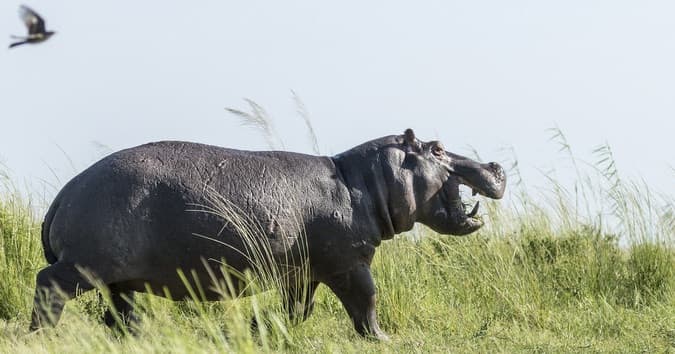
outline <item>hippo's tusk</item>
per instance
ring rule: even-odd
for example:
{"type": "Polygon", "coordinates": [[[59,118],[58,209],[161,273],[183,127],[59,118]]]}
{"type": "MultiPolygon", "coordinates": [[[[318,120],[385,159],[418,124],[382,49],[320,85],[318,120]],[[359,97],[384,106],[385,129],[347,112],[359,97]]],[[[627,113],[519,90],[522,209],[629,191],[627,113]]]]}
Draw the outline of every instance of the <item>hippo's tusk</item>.
{"type": "Polygon", "coordinates": [[[477,214],[479,207],[479,201],[477,201],[475,205],[471,211],[467,214],[467,217],[471,218],[475,216],[477,214]]]}

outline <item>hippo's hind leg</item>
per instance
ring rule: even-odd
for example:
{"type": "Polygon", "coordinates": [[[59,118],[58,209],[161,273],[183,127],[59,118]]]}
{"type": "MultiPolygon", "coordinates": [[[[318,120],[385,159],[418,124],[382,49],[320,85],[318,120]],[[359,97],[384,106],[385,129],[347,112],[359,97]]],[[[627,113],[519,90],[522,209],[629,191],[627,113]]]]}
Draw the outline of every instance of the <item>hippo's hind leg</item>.
{"type": "Polygon", "coordinates": [[[36,280],[36,287],[31,324],[29,329],[32,331],[39,329],[46,325],[53,326],[57,323],[61,315],[66,301],[73,298],[78,294],[78,289],[81,293],[95,288],[74,265],[69,263],[56,262],[40,271],[37,275],[36,280]]]}
{"type": "Polygon", "coordinates": [[[317,282],[311,282],[307,285],[299,284],[296,286],[291,286],[290,289],[286,290],[286,304],[290,320],[295,323],[301,322],[307,319],[312,313],[314,305],[314,297],[315,291],[319,283],[317,282]]]}
{"type": "Polygon", "coordinates": [[[375,303],[376,305],[375,286],[369,267],[365,262],[357,265],[351,270],[345,273],[337,275],[329,279],[326,283],[337,296],[340,300],[351,318],[357,332],[363,336],[370,336],[379,340],[388,340],[388,336],[381,330],[377,321],[375,303]]]}
{"type": "Polygon", "coordinates": [[[134,296],[135,292],[130,290],[126,290],[119,284],[110,284],[109,289],[111,298],[112,306],[107,309],[103,318],[105,324],[110,328],[119,330],[123,327],[135,334],[136,325],[139,320],[134,311],[134,296]]]}

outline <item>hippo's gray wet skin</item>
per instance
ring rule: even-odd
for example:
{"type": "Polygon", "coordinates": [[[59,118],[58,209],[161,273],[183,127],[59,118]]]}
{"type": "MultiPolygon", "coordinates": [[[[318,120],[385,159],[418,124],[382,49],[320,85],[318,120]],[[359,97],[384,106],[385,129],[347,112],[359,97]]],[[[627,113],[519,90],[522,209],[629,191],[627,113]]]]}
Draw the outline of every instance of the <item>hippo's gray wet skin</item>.
{"type": "MultiPolygon", "coordinates": [[[[234,210],[256,225],[261,238],[266,240],[275,259],[301,258],[310,263],[310,273],[303,292],[287,289],[290,314],[306,318],[311,312],[314,290],[320,282],[326,285],[339,297],[359,334],[387,338],[377,323],[375,289],[369,264],[380,242],[410,229],[417,221],[442,234],[467,235],[483,226],[474,209],[467,213],[460,198],[459,185],[465,184],[475,192],[495,200],[502,197],[506,182],[504,170],[496,163],[483,164],[446,151],[439,141],[422,142],[409,129],[402,135],[392,135],[373,140],[332,157],[315,156],[286,152],[250,152],[185,142],[158,142],[119,151],[101,160],[71,180],[58,194],[45,216],[42,233],[44,252],[50,265],[39,272],[37,278],[36,302],[31,325],[32,329],[58,322],[65,300],[52,295],[57,287],[68,299],[95,286],[79,270],[85,270],[109,288],[116,311],[126,320],[132,318],[133,293],[149,291],[163,295],[166,288],[174,300],[190,296],[176,270],[195,274],[207,300],[218,300],[222,294],[212,290],[209,262],[224,260],[231,269],[241,272],[252,267],[239,229],[221,215],[195,210],[213,204],[214,192],[234,210]],[[308,252],[297,252],[303,244],[308,252]]],[[[108,310],[105,323],[113,325],[115,316],[108,310]]]]}

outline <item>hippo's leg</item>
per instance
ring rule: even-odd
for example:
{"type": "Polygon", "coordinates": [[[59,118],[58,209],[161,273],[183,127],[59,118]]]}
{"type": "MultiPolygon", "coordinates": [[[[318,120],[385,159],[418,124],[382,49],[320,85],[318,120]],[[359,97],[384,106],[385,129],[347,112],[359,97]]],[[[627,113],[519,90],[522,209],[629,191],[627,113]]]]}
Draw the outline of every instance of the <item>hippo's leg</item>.
{"type": "Polygon", "coordinates": [[[351,318],[357,332],[363,336],[371,336],[379,340],[389,340],[388,336],[381,330],[377,321],[376,312],[376,299],[374,282],[368,264],[361,263],[348,272],[336,276],[328,280],[326,283],[337,296],[340,300],[351,318]]]}
{"type": "Polygon", "coordinates": [[[297,286],[291,287],[291,289],[287,291],[287,307],[289,314],[290,320],[295,323],[301,322],[307,319],[312,313],[314,305],[314,297],[315,291],[319,283],[317,282],[311,282],[305,286],[297,286]]]}
{"type": "Polygon", "coordinates": [[[34,331],[41,328],[46,325],[53,326],[57,323],[61,315],[66,301],[73,298],[79,293],[94,289],[93,285],[80,273],[73,264],[57,262],[39,271],[37,275],[36,280],[36,287],[30,331],[34,331]]]}
{"type": "Polygon", "coordinates": [[[139,320],[134,311],[134,291],[121,289],[119,285],[115,284],[110,284],[109,289],[111,298],[112,306],[107,309],[103,317],[104,323],[110,328],[120,330],[122,326],[133,333],[139,320]]]}

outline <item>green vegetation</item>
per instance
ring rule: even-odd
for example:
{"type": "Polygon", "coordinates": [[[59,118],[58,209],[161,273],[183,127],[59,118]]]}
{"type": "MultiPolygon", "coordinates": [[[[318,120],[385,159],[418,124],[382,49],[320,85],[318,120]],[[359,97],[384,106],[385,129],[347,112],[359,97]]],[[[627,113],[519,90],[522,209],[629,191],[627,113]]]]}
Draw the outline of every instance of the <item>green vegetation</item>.
{"type": "MultiPolygon", "coordinates": [[[[40,225],[37,221],[38,217],[34,214],[33,209],[28,201],[21,197],[9,183],[5,182],[5,193],[0,193],[0,272],[2,281],[0,285],[0,319],[5,320],[25,317],[28,308],[32,305],[32,296],[25,296],[34,290],[29,289],[34,285],[35,275],[46,263],[43,256],[40,238],[40,225]]],[[[6,176],[0,174],[0,183],[7,180],[6,176]]]]}
{"type": "MultiPolygon", "coordinates": [[[[675,352],[675,219],[672,198],[653,194],[645,186],[620,179],[607,146],[597,149],[598,162],[590,172],[581,171],[571,157],[579,182],[567,188],[551,178],[551,188],[541,196],[532,197],[520,180],[516,163],[511,168],[510,198],[506,201],[486,202],[486,226],[475,234],[461,238],[438,235],[422,227],[382,244],[372,264],[378,288],[378,312],[381,326],[391,337],[391,342],[379,343],[358,337],[337,298],[325,286],[318,289],[315,311],[308,321],[295,326],[288,321],[278,293],[271,291],[244,298],[210,303],[176,303],[149,295],[139,296],[139,310],[142,320],[138,336],[122,336],[104,327],[100,320],[104,307],[96,293],[90,292],[69,303],[58,327],[31,334],[27,333],[35,272],[44,264],[39,237],[39,219],[28,201],[8,186],[0,198],[0,352],[110,352],[114,353],[159,352],[519,352],[675,352]],[[250,331],[251,318],[256,317],[257,329],[250,331]]],[[[554,138],[569,152],[563,136],[554,130],[554,138]]]]}

